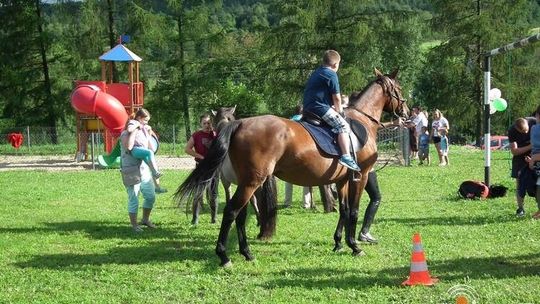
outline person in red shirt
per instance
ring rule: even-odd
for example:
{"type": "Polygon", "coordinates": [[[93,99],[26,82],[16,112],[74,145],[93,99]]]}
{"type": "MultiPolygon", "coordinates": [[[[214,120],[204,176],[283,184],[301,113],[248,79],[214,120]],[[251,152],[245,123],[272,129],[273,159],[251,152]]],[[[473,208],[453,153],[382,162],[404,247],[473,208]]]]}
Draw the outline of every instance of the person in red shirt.
{"type": "MultiPolygon", "coordinates": [[[[213,141],[217,137],[217,133],[213,129],[211,118],[210,114],[204,114],[200,116],[200,123],[201,129],[192,134],[186,145],[185,152],[194,157],[197,164],[205,157],[213,141]]],[[[217,201],[218,189],[217,187],[220,176],[216,176],[211,182],[206,194],[211,210],[211,224],[216,222],[217,201]]],[[[193,212],[192,224],[195,225],[198,223],[198,218],[201,206],[202,208],[203,196],[195,199],[192,206],[193,212]]]]}

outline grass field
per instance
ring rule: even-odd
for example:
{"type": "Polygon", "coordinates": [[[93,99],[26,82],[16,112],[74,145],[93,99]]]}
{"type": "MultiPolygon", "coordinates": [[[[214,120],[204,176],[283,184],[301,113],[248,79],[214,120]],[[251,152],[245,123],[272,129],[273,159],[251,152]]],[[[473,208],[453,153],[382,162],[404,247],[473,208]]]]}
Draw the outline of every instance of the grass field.
{"type": "MultiPolygon", "coordinates": [[[[509,179],[509,152],[494,152],[492,162],[492,182],[505,184],[511,190],[505,198],[480,201],[458,200],[456,194],[459,184],[466,179],[483,180],[484,166],[482,151],[452,146],[450,167],[431,166],[387,167],[378,172],[383,201],[371,232],[381,240],[379,245],[362,247],[368,255],[361,257],[352,257],[349,249],[334,254],[332,237],[338,214],[300,209],[300,187],[296,188],[294,208],[280,210],[276,237],[268,242],[254,240],[258,231],[253,216],[248,221],[248,233],[255,262],[246,262],[237,252],[236,234],[232,232],[228,250],[234,266],[228,269],[218,268],[218,258],[213,254],[219,226],[210,224],[207,207],[197,228],[190,225],[190,217],[176,207],[168,194],[159,196],[153,219],[160,227],[137,235],[129,229],[126,211],[126,196],[117,170],[75,172],[13,171],[0,173],[0,211],[3,216],[0,226],[0,303],[456,303],[457,293],[451,294],[450,289],[468,293],[469,303],[536,303],[540,283],[540,222],[530,219],[537,206],[532,198],[526,200],[527,217],[518,220],[515,215],[513,180],[509,179]],[[432,287],[400,287],[409,274],[413,232],[420,232],[431,275],[439,277],[440,283],[432,287]]],[[[176,188],[189,172],[167,170],[162,182],[171,190],[176,188]]],[[[362,199],[361,208],[366,206],[367,196],[362,199]]]]}

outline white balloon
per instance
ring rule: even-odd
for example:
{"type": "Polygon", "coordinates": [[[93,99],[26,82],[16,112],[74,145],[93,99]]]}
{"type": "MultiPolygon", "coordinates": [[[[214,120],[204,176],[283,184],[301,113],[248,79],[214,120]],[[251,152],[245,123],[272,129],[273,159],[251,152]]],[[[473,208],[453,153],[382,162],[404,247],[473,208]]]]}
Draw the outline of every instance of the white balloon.
{"type": "Polygon", "coordinates": [[[498,88],[492,88],[489,92],[489,100],[493,100],[501,97],[502,93],[501,92],[498,88]]]}

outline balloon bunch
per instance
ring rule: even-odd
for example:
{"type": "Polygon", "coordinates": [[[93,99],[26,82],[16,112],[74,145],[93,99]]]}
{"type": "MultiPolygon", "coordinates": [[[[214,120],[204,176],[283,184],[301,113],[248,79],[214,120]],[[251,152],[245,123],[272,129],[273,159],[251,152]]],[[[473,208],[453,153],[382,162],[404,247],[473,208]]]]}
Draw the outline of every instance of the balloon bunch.
{"type": "Polygon", "coordinates": [[[501,92],[498,88],[494,88],[489,91],[490,109],[490,114],[493,114],[498,111],[501,112],[505,111],[507,107],[507,102],[505,99],[501,98],[501,92]]]}

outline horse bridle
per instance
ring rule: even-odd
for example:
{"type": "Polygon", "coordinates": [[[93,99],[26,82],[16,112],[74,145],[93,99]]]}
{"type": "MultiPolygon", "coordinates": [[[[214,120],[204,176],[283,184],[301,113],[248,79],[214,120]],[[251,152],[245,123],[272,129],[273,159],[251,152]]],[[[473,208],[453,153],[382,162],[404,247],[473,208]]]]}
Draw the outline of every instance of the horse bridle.
{"type": "Polygon", "coordinates": [[[402,97],[401,98],[399,93],[398,95],[397,86],[394,79],[387,76],[384,76],[384,79],[381,79],[382,83],[380,83],[384,88],[390,98],[397,100],[397,106],[391,108],[393,113],[392,113],[394,118],[401,118],[401,116],[396,113],[396,109],[400,108],[403,109],[403,105],[407,100],[402,97]]]}
{"type": "MultiPolygon", "coordinates": [[[[397,90],[396,85],[394,80],[387,76],[380,77],[382,78],[377,79],[377,83],[383,87],[383,91],[390,97],[398,101],[398,105],[392,108],[392,114],[394,118],[401,118],[401,116],[396,113],[396,108],[403,108],[403,105],[407,100],[399,96],[397,90]]],[[[364,115],[370,120],[384,129],[386,127],[378,120],[372,116],[359,109],[355,109],[359,112],[364,115]]]]}

